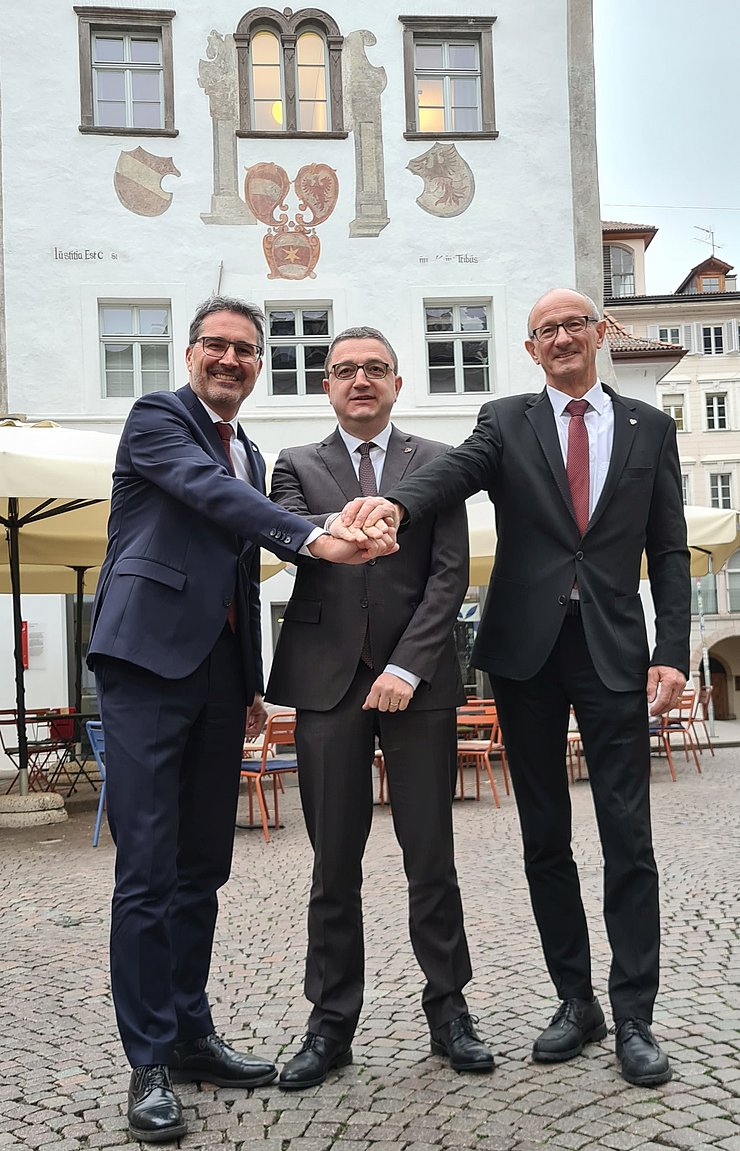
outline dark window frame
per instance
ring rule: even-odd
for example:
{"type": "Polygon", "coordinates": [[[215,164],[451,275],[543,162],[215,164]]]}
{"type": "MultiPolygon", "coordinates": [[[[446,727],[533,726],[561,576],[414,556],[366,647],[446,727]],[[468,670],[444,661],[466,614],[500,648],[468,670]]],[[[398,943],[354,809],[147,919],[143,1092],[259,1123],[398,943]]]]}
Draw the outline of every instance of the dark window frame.
{"type": "Polygon", "coordinates": [[[344,139],[349,135],[344,126],[342,88],[342,52],[344,40],[336,23],[329,14],[317,8],[308,8],[292,13],[287,9],[282,12],[266,7],[251,9],[239,20],[234,36],[237,55],[240,121],[236,136],[242,138],[261,138],[280,139],[293,138],[344,139]],[[253,129],[251,123],[251,96],[249,48],[252,36],[262,30],[272,31],[280,41],[284,82],[285,126],[283,130],[269,131],[253,129]],[[327,132],[304,131],[297,127],[296,48],[298,37],[306,31],[316,31],[325,39],[328,51],[327,86],[327,99],[331,128],[327,132]]]}
{"type": "Polygon", "coordinates": [[[403,26],[403,58],[406,129],[403,134],[407,140],[466,139],[496,139],[499,134],[495,126],[494,76],[492,34],[493,25],[497,17],[466,17],[399,15],[398,19],[403,26]],[[481,88],[481,130],[462,132],[455,131],[434,133],[418,131],[414,47],[417,41],[426,39],[443,40],[449,39],[474,41],[479,45],[481,88]]]}
{"type": "Polygon", "coordinates": [[[132,137],[174,137],[179,134],[174,121],[174,80],[172,30],[172,21],[176,14],[174,10],[92,7],[73,6],[78,18],[80,84],[80,121],[79,129],[80,133],[132,137]],[[96,125],[95,120],[92,68],[92,35],[104,32],[122,33],[140,31],[157,32],[161,38],[162,54],[163,98],[164,128],[140,128],[96,125]]]}

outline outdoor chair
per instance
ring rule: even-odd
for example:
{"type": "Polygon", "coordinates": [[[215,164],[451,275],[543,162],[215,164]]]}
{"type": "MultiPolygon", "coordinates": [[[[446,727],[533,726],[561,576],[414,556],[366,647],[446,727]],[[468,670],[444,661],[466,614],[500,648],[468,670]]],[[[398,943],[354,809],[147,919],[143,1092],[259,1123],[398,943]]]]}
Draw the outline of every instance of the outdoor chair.
{"type": "Polygon", "coordinates": [[[701,767],[697,753],[697,748],[692,729],[695,706],[695,693],[691,691],[683,691],[676,708],[671,710],[663,719],[663,725],[669,741],[672,735],[680,735],[687,763],[689,759],[689,751],[692,754],[697,772],[701,774],[701,767]]]}
{"type": "Polygon", "coordinates": [[[278,782],[282,790],[281,775],[289,771],[296,772],[298,765],[295,755],[287,759],[280,757],[279,748],[287,745],[294,746],[296,717],[294,713],[275,712],[269,716],[262,739],[259,760],[247,758],[242,760],[241,776],[247,780],[248,788],[249,820],[248,824],[236,824],[241,828],[254,827],[253,788],[256,792],[260,811],[263,834],[266,842],[270,842],[269,817],[264,792],[263,784],[267,776],[272,776],[274,814],[273,827],[279,828],[279,813],[278,782]]]}
{"type": "Polygon", "coordinates": [[[480,800],[480,773],[482,768],[486,771],[496,807],[501,807],[491,761],[491,755],[499,755],[501,762],[507,795],[509,791],[505,746],[501,740],[496,710],[489,705],[485,710],[476,710],[471,716],[469,707],[461,708],[458,713],[458,724],[464,727],[472,725],[478,733],[478,738],[458,738],[457,745],[458,776],[460,788],[460,798],[464,799],[464,767],[473,766],[475,770],[476,800],[480,800]],[[487,737],[481,733],[488,731],[487,737]]]}
{"type": "Polygon", "coordinates": [[[713,693],[713,686],[703,685],[696,694],[690,724],[697,748],[701,754],[703,750],[697,727],[698,723],[702,725],[707,746],[714,757],[715,753],[707,725],[709,701],[713,693]]]}
{"type": "Polygon", "coordinates": [[[105,807],[106,786],[105,751],[103,727],[101,721],[87,721],[86,728],[89,742],[101,779],[101,786],[95,826],[92,841],[93,847],[97,847],[98,843],[103,812],[105,807]]]}

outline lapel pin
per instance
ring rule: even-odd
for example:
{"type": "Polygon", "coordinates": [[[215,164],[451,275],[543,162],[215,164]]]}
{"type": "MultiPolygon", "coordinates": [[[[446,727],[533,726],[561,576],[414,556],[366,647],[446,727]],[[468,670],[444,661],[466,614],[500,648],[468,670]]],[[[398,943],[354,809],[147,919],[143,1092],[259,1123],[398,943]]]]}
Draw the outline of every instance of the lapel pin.
{"type": "Polygon", "coordinates": [[[413,449],[410,447],[405,447],[403,450],[405,454],[411,453],[413,449]]]}
{"type": "Polygon", "coordinates": [[[254,444],[252,444],[252,450],[256,452],[258,450],[256,445],[254,444]]]}
{"type": "Polygon", "coordinates": [[[629,421],[631,425],[636,425],[638,421],[634,418],[630,418],[630,420],[629,421]]]}

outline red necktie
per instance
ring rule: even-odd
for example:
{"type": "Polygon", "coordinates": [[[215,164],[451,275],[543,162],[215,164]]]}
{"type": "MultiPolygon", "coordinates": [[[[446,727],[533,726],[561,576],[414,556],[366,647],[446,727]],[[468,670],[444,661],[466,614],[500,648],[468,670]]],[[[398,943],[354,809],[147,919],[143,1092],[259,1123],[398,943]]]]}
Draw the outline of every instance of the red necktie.
{"type": "Polygon", "coordinates": [[[229,463],[229,469],[232,475],[236,475],[231,452],[231,440],[234,434],[232,425],[227,422],[218,422],[214,425],[220,437],[229,463]]]}
{"type": "MultiPolygon", "coordinates": [[[[216,422],[215,427],[221,439],[228,461],[229,469],[232,475],[236,475],[231,452],[231,440],[234,433],[232,425],[227,422],[216,422]]],[[[236,632],[236,604],[232,601],[227,610],[227,621],[232,631],[236,632]]]]}
{"type": "MultiPolygon", "coordinates": [[[[377,483],[373,464],[370,458],[370,451],[375,445],[373,441],[361,443],[358,448],[360,454],[359,477],[360,490],[363,496],[372,496],[377,495],[377,483]]],[[[368,618],[361,655],[361,659],[369,668],[373,668],[372,654],[370,642],[369,625],[369,616],[368,618]]]]}
{"type": "Polygon", "coordinates": [[[570,416],[568,431],[567,457],[566,470],[577,524],[581,537],[585,533],[589,519],[589,441],[584,416],[590,405],[586,400],[572,400],[564,407],[570,416]]]}

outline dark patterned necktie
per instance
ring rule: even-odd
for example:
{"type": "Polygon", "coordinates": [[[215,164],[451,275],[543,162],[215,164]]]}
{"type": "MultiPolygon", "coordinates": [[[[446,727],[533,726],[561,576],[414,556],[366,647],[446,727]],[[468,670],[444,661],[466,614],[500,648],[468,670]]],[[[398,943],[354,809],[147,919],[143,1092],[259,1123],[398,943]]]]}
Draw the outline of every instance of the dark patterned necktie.
{"type": "MultiPolygon", "coordinates": [[[[370,449],[375,446],[374,442],[370,441],[359,445],[358,450],[360,454],[359,477],[360,490],[363,496],[372,496],[377,495],[377,483],[373,464],[370,458],[370,449]]],[[[370,641],[369,624],[369,615],[368,617],[361,655],[361,659],[369,668],[373,668],[372,654],[370,641]]]]}
{"type": "Polygon", "coordinates": [[[568,431],[567,458],[566,469],[576,520],[581,537],[585,533],[589,519],[589,447],[588,434],[584,417],[590,406],[586,400],[572,400],[564,407],[570,416],[568,431]]]}
{"type": "MultiPolygon", "coordinates": [[[[229,469],[232,475],[236,475],[231,452],[231,442],[234,433],[232,425],[227,422],[216,422],[215,427],[220,437],[228,460],[229,469]]],[[[232,631],[236,632],[236,606],[233,600],[227,610],[227,621],[232,631]]]]}

